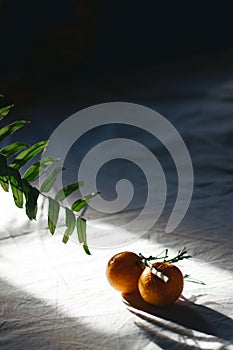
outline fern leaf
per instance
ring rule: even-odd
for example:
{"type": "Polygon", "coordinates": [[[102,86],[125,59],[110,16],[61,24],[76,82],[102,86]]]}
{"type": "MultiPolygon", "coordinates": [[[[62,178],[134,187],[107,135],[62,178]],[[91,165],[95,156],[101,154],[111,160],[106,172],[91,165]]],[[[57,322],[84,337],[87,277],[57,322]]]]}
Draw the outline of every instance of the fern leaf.
{"type": "Polygon", "coordinates": [[[11,168],[12,167],[18,170],[22,168],[29,160],[33,158],[42,151],[43,151],[46,146],[48,145],[48,141],[47,140],[45,141],[41,141],[37,143],[20,153],[14,160],[11,164],[11,168]]]}
{"type": "Polygon", "coordinates": [[[16,142],[16,143],[11,144],[1,149],[0,152],[2,154],[7,158],[8,158],[15,154],[23,149],[28,148],[29,146],[25,144],[20,142],[16,142]]]}
{"type": "Polygon", "coordinates": [[[13,133],[24,126],[30,122],[28,121],[22,120],[20,121],[16,121],[0,129],[0,141],[1,141],[6,137],[13,133]]]}
{"type": "Polygon", "coordinates": [[[53,235],[55,231],[58,219],[60,208],[60,207],[59,203],[50,197],[48,197],[49,201],[48,216],[48,226],[51,233],[53,235]]]}
{"type": "Polygon", "coordinates": [[[0,154],[0,184],[2,187],[4,191],[8,192],[9,190],[8,173],[8,169],[6,157],[0,154]]]}
{"type": "Polygon", "coordinates": [[[39,161],[34,164],[30,167],[28,169],[25,173],[23,177],[23,178],[29,182],[35,181],[41,173],[47,169],[52,165],[60,160],[60,158],[45,157],[47,158],[43,158],[39,161]]]}
{"type": "Polygon", "coordinates": [[[87,244],[86,229],[86,220],[84,218],[80,217],[78,217],[76,223],[78,238],[78,239],[80,243],[83,243],[83,248],[86,253],[86,254],[91,255],[90,251],[87,244]]]}
{"type": "Polygon", "coordinates": [[[61,167],[57,167],[52,171],[44,181],[41,186],[40,189],[40,191],[46,193],[50,191],[54,184],[59,173],[60,173],[65,169],[61,167]]]}
{"type": "Polygon", "coordinates": [[[36,188],[32,186],[24,179],[22,179],[23,190],[26,202],[26,213],[28,217],[30,220],[35,219],[36,219],[37,209],[37,201],[39,196],[39,192],[36,188]]]}
{"type": "Polygon", "coordinates": [[[76,212],[78,212],[86,206],[87,206],[91,199],[93,198],[101,192],[95,192],[93,193],[88,195],[83,198],[81,198],[75,201],[72,205],[71,209],[76,212]]]}
{"type": "Polygon", "coordinates": [[[77,199],[79,200],[77,200],[73,203],[71,208],[74,212],[78,212],[86,206],[88,205],[89,200],[77,199]]]}
{"type": "Polygon", "coordinates": [[[61,202],[62,201],[68,196],[79,189],[84,183],[82,182],[76,182],[78,183],[71,184],[66,186],[59,190],[55,197],[55,199],[61,202]]]}
{"type": "Polygon", "coordinates": [[[78,238],[79,242],[81,243],[85,243],[86,241],[86,220],[84,218],[78,217],[76,223],[78,238]]]}
{"type": "MultiPolygon", "coordinates": [[[[36,219],[38,203],[38,198],[40,194],[47,198],[49,202],[48,213],[48,226],[51,234],[54,234],[58,221],[61,204],[60,203],[68,196],[79,189],[83,182],[79,182],[65,186],[59,190],[54,199],[43,194],[49,192],[52,188],[58,176],[64,168],[60,167],[55,168],[44,180],[39,190],[30,184],[38,178],[41,173],[60,160],[59,158],[54,158],[50,157],[44,158],[30,166],[25,172],[23,178],[19,171],[24,165],[45,149],[49,141],[41,141],[31,146],[20,142],[16,142],[0,149],[0,184],[4,191],[8,191],[10,185],[15,203],[17,207],[22,208],[25,200],[26,214],[30,220],[36,219]],[[8,158],[17,155],[9,166],[8,158]]],[[[84,251],[88,254],[91,254],[87,245],[86,228],[86,220],[82,217],[76,218],[74,212],[69,208],[63,206],[66,212],[66,222],[65,220],[66,229],[63,238],[63,242],[67,243],[76,226],[79,243],[82,243],[84,251]]],[[[12,134],[30,122],[25,120],[19,120],[0,128],[0,142],[8,136],[12,134]]],[[[79,211],[89,203],[90,199],[97,195],[100,192],[96,192],[79,199],[72,204],[72,210],[79,211]]],[[[13,105],[11,105],[0,108],[0,121],[10,112],[13,105]]]]}
{"type": "Polygon", "coordinates": [[[86,254],[91,255],[91,253],[89,249],[87,244],[85,242],[83,245],[83,248],[86,253],[86,254]]]}
{"type": "Polygon", "coordinates": [[[5,192],[8,192],[9,191],[9,187],[8,178],[6,177],[0,176],[0,184],[5,192]]]}
{"type": "Polygon", "coordinates": [[[21,177],[20,173],[16,169],[9,167],[8,168],[8,172],[9,180],[13,196],[14,200],[15,203],[17,207],[22,208],[23,206],[23,189],[21,177]]]}
{"type": "Polygon", "coordinates": [[[67,243],[70,235],[73,233],[75,227],[76,221],[75,215],[74,214],[70,209],[66,207],[65,209],[66,211],[66,226],[67,228],[64,234],[63,239],[63,243],[67,243]]]}
{"type": "Polygon", "coordinates": [[[13,104],[11,105],[0,108],[0,120],[1,120],[9,113],[11,109],[14,105],[13,104]]]}

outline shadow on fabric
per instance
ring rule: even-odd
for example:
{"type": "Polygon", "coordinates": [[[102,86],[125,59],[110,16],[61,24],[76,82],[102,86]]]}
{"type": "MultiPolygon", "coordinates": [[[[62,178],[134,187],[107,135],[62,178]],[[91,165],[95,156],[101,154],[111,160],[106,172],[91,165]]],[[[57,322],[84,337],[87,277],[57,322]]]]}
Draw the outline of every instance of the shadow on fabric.
{"type": "Polygon", "coordinates": [[[130,294],[125,294],[123,300],[130,312],[147,321],[151,325],[164,327],[163,321],[165,320],[173,322],[165,325],[165,329],[168,328],[177,332],[184,336],[192,337],[192,332],[188,331],[196,331],[219,338],[225,341],[233,341],[233,320],[225,315],[206,306],[197,304],[183,297],[179,299],[176,303],[169,307],[159,308],[149,304],[144,301],[138,291],[130,294]]]}

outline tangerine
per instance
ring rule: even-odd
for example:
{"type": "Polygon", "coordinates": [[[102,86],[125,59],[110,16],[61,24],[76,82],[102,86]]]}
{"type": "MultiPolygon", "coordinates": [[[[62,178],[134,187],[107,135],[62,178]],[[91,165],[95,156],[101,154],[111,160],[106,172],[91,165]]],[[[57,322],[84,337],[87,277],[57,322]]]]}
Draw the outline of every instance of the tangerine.
{"type": "Polygon", "coordinates": [[[117,254],[112,257],[109,261],[107,265],[106,274],[108,281],[112,287],[119,291],[123,293],[130,293],[138,289],[138,280],[141,274],[145,267],[145,266],[142,262],[140,257],[136,254],[132,252],[126,251],[117,254]]]}
{"type": "Polygon", "coordinates": [[[180,296],[183,290],[184,281],[182,273],[177,266],[166,262],[157,262],[153,264],[155,268],[169,278],[167,282],[164,281],[153,272],[151,268],[146,267],[140,276],[138,282],[138,288],[143,300],[150,304],[157,306],[167,306],[173,304],[180,296]]]}

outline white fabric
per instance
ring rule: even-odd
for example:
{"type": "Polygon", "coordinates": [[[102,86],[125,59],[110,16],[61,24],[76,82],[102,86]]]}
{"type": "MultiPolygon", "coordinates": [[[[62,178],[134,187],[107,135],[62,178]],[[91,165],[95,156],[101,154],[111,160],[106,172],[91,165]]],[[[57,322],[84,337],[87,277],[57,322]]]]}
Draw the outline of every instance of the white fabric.
{"type": "MultiPolygon", "coordinates": [[[[157,103],[144,103],[149,105],[170,117],[189,147],[194,167],[195,179],[194,195],[187,215],[178,228],[172,234],[165,234],[163,229],[166,216],[144,237],[121,246],[107,249],[91,248],[92,256],[87,256],[74,240],[65,245],[61,241],[62,237],[59,231],[52,237],[47,229],[45,216],[39,217],[37,222],[28,222],[23,210],[15,208],[10,195],[1,191],[0,199],[0,313],[0,350],[66,350],[81,349],[100,350],[111,349],[115,350],[196,349],[233,349],[233,279],[232,192],[232,148],[233,124],[232,120],[233,106],[229,96],[233,91],[228,80],[210,82],[209,74],[207,79],[197,77],[191,81],[174,78],[170,86],[164,87],[166,96],[157,103]],[[186,280],[183,293],[184,299],[168,309],[156,310],[152,313],[138,309],[123,302],[120,294],[110,287],[105,276],[106,265],[110,257],[117,252],[127,250],[150,255],[159,253],[165,248],[169,248],[170,255],[174,255],[185,246],[193,257],[191,260],[183,261],[178,264],[184,274],[191,275],[193,282],[186,280]]],[[[127,217],[130,213],[97,217],[102,225],[113,225],[127,217]]],[[[157,97],[155,88],[151,101],[157,97]]],[[[144,82],[145,95],[148,88],[144,82]]],[[[122,237],[128,234],[123,232],[122,237]]]]}

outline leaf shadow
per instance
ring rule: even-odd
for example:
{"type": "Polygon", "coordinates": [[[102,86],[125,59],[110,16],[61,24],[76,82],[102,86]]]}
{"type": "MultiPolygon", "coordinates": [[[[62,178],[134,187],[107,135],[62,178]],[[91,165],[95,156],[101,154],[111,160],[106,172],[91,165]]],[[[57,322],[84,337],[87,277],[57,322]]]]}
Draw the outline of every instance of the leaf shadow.
{"type": "Polygon", "coordinates": [[[165,324],[167,327],[174,331],[174,330],[179,331],[180,335],[192,337],[192,332],[197,331],[207,335],[216,337],[228,342],[233,340],[233,320],[229,317],[204,305],[201,305],[182,297],[171,306],[160,308],[149,304],[145,302],[137,290],[137,292],[122,295],[123,301],[126,305],[129,311],[139,317],[156,325],[163,326],[164,322],[161,325],[161,321],[172,321],[165,324]]]}
{"type": "MultiPolygon", "coordinates": [[[[161,349],[168,350],[172,349],[173,350],[198,350],[201,348],[198,344],[198,340],[196,338],[194,341],[195,345],[190,345],[186,343],[187,335],[183,337],[184,341],[182,343],[182,336],[180,333],[179,336],[179,340],[172,339],[162,332],[154,327],[153,328],[149,325],[148,324],[144,324],[141,322],[135,322],[138,327],[142,330],[147,333],[147,335],[151,342],[153,342],[157,344],[161,349]]],[[[155,325],[152,322],[147,320],[150,324],[155,325]]]]}

